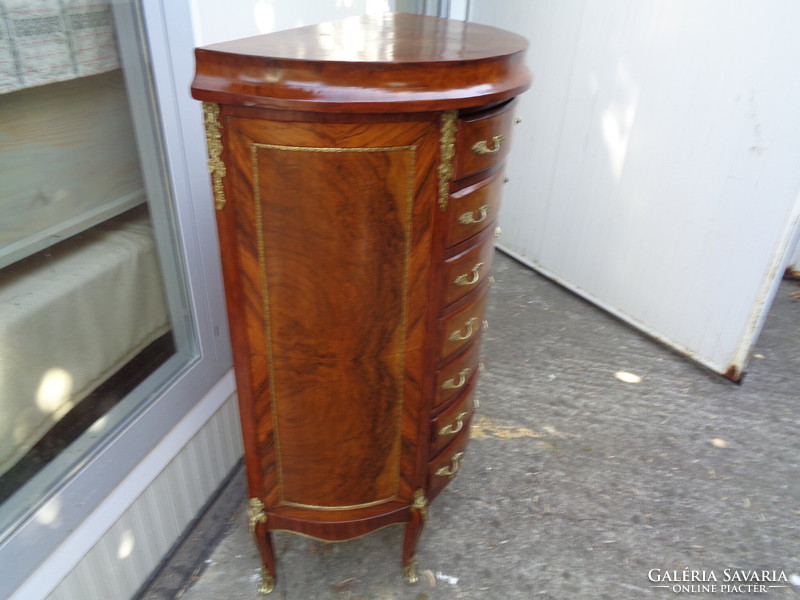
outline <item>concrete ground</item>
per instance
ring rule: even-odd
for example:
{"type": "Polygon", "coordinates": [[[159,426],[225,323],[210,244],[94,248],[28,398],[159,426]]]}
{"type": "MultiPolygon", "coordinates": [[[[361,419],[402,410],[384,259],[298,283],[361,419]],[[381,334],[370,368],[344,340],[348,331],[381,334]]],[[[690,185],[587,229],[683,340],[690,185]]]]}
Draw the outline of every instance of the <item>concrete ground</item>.
{"type": "MultiPolygon", "coordinates": [[[[353,541],[327,544],[289,533],[275,533],[279,580],[271,597],[282,600],[618,599],[717,598],[800,598],[800,300],[792,297],[797,284],[783,282],[742,385],[736,385],[673,353],[504,255],[497,256],[484,352],[486,367],[478,388],[480,405],[461,472],[432,504],[418,550],[420,581],[415,587],[404,583],[400,565],[402,526],[394,526],[353,541]],[[769,571],[768,580],[737,588],[753,575],[734,570],[769,571]],[[692,574],[707,581],[669,581],[692,574]]],[[[241,468],[139,600],[258,599],[259,558],[247,531],[244,481],[241,468]]]]}

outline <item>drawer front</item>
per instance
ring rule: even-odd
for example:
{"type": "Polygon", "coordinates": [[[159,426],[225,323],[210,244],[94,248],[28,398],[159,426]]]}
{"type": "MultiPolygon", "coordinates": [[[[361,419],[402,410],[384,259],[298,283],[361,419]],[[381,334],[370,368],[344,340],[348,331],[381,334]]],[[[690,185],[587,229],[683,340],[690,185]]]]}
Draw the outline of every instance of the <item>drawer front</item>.
{"type": "Polygon", "coordinates": [[[480,349],[480,342],[476,339],[467,351],[436,373],[435,384],[436,386],[432,408],[435,410],[469,387],[477,374],[479,366],[480,357],[479,353],[480,349]]]}
{"type": "Polygon", "coordinates": [[[440,359],[444,360],[470,342],[478,339],[482,332],[487,299],[486,291],[475,301],[439,321],[440,343],[440,359]]]}
{"type": "Polygon", "coordinates": [[[489,237],[481,244],[446,261],[444,270],[445,282],[444,300],[442,307],[449,305],[470,292],[478,288],[480,284],[489,278],[494,251],[493,238],[489,237]]]}
{"type": "Polygon", "coordinates": [[[446,246],[450,247],[482,231],[495,221],[500,205],[501,189],[505,178],[501,172],[475,185],[456,192],[450,195],[450,211],[448,217],[448,228],[446,234],[446,246]]]}
{"type": "Polygon", "coordinates": [[[511,102],[500,109],[463,117],[457,122],[455,179],[459,179],[490,167],[503,159],[509,153],[511,133],[513,127],[515,102],[511,102]]]}
{"type": "Polygon", "coordinates": [[[473,382],[465,392],[460,400],[434,420],[432,424],[432,454],[437,454],[456,438],[459,433],[469,427],[474,410],[473,396],[475,387],[473,378],[473,382]]]}
{"type": "Polygon", "coordinates": [[[428,466],[428,494],[429,499],[437,495],[455,476],[461,468],[469,438],[469,429],[466,425],[463,430],[456,436],[454,441],[440,454],[431,461],[428,466]]]}

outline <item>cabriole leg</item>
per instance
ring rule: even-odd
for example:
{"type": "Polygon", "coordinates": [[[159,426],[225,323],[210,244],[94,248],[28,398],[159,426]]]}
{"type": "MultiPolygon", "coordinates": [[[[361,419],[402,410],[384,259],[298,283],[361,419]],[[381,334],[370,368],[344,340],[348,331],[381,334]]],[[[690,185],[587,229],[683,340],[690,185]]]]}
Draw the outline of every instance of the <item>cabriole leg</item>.
{"type": "Polygon", "coordinates": [[[271,535],[266,526],[267,522],[267,516],[264,510],[264,506],[260,499],[251,497],[248,511],[249,519],[249,529],[261,556],[262,564],[262,581],[259,591],[260,594],[265,595],[273,591],[275,584],[275,561],[271,535]]]}
{"type": "Polygon", "coordinates": [[[262,566],[262,580],[261,585],[259,588],[259,593],[263,595],[270,594],[273,590],[275,586],[275,577],[271,574],[269,569],[265,566],[262,566]]]}
{"type": "Polygon", "coordinates": [[[415,492],[414,501],[410,510],[410,520],[405,528],[404,536],[403,557],[404,576],[409,584],[414,584],[418,582],[417,564],[416,557],[416,547],[423,527],[427,518],[427,501],[424,490],[420,489],[415,492]]]}

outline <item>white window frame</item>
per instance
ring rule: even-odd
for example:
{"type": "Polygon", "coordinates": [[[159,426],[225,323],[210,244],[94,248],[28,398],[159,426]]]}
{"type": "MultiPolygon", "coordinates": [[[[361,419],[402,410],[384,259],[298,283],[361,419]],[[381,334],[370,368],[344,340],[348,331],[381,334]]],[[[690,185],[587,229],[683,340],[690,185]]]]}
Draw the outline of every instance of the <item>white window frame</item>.
{"type": "MultiPolygon", "coordinates": [[[[13,526],[0,533],[0,598],[45,597],[124,511],[180,448],[162,442],[189,438],[234,391],[212,196],[206,165],[205,139],[200,104],[190,98],[189,85],[194,71],[193,52],[195,37],[189,3],[157,0],[112,0],[116,17],[137,24],[149,47],[149,73],[127,69],[128,84],[145,88],[145,77],[151,78],[157,121],[161,129],[161,144],[153,142],[154,153],[143,153],[143,169],[156,168],[164,172],[173,206],[152,207],[157,237],[167,210],[172,211],[179,233],[171,249],[159,248],[161,261],[181,260],[175,267],[184,272],[190,310],[170,304],[175,332],[184,331],[194,342],[190,355],[177,353],[137,388],[138,393],[150,395],[147,401],[108,437],[97,441],[97,449],[66,476],[59,486],[13,526]],[[178,369],[177,373],[164,384],[163,373],[178,369]],[[136,17],[136,5],[141,9],[141,23],[136,17]]],[[[131,49],[131,41],[121,35],[122,59],[131,49]]],[[[133,114],[151,110],[145,105],[133,105],[133,114]]]]}

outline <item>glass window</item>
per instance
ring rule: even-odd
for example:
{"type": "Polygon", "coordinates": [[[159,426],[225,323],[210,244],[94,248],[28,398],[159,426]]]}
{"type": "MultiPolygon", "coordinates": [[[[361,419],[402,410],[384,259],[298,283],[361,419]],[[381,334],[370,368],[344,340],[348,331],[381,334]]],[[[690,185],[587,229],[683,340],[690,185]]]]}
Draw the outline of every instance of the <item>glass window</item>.
{"type": "Polygon", "coordinates": [[[182,260],[148,74],[136,25],[129,17],[130,3],[92,0],[27,2],[0,0],[0,273],[0,534],[29,513],[68,475],[75,472],[100,447],[198,355],[196,336],[184,317],[191,312],[182,260]]]}

